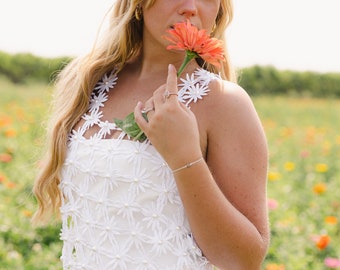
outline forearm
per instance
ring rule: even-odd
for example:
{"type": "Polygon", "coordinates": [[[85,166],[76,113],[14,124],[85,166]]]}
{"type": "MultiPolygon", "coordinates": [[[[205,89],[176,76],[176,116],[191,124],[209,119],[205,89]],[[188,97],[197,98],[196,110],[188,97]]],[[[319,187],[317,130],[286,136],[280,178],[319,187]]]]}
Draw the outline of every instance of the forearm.
{"type": "Polygon", "coordinates": [[[196,241],[207,258],[222,269],[237,269],[259,269],[265,255],[268,243],[266,233],[261,234],[253,224],[239,211],[231,204],[221,191],[213,178],[207,165],[205,162],[200,162],[189,168],[181,170],[175,173],[175,177],[178,189],[182,200],[196,241]]]}

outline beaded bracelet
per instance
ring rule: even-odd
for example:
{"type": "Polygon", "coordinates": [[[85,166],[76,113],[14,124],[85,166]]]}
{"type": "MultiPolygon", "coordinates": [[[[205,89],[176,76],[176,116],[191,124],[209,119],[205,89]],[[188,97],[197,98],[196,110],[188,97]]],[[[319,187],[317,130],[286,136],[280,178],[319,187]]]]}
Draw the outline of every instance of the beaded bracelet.
{"type": "Polygon", "coordinates": [[[185,165],[181,167],[171,171],[173,172],[171,173],[175,173],[179,171],[184,169],[189,168],[195,164],[203,160],[203,157],[199,158],[198,160],[188,163],[185,165]]]}

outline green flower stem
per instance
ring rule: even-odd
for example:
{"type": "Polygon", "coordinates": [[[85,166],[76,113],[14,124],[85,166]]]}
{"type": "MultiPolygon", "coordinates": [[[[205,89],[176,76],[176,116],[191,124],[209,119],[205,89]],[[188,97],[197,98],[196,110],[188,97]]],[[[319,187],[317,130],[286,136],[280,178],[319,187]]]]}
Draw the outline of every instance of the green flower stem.
{"type": "Polygon", "coordinates": [[[143,131],[141,129],[138,134],[132,139],[135,141],[143,141],[147,138],[142,138],[145,136],[143,131]]]}
{"type": "Polygon", "coordinates": [[[193,51],[186,50],[186,55],[184,60],[182,64],[177,72],[177,77],[180,77],[181,74],[189,62],[193,59],[197,57],[198,57],[197,53],[193,51]]]}

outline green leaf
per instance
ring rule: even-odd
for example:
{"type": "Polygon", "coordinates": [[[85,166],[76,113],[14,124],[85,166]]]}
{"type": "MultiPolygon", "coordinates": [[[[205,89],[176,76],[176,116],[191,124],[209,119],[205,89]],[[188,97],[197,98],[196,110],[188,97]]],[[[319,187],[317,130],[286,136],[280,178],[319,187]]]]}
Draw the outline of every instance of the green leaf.
{"type": "MultiPolygon", "coordinates": [[[[143,131],[142,131],[138,125],[135,121],[134,113],[133,112],[129,114],[122,120],[114,118],[114,123],[120,128],[129,136],[135,140],[143,141],[147,138],[143,131]]],[[[145,119],[148,120],[146,114],[144,113],[142,114],[145,119]]]]}

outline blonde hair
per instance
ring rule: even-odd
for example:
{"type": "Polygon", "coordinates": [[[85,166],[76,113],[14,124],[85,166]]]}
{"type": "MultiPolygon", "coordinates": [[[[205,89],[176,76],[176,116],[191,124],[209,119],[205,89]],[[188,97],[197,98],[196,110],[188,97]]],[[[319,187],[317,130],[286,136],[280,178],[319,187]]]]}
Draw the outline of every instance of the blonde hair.
{"type": "MultiPolygon", "coordinates": [[[[58,218],[62,197],[59,188],[61,170],[65,159],[66,150],[69,133],[79,120],[82,115],[88,110],[89,98],[94,87],[102,75],[110,71],[115,67],[118,73],[123,68],[127,61],[138,55],[142,48],[142,38],[143,20],[138,20],[135,16],[135,11],[143,2],[145,8],[152,6],[156,0],[135,0],[120,0],[113,3],[108,30],[101,41],[93,49],[89,54],[84,57],[75,59],[59,73],[52,105],[52,112],[47,129],[46,149],[40,172],[35,182],[33,191],[38,201],[39,207],[33,218],[34,224],[46,224],[55,214],[58,218]]],[[[233,10],[231,0],[222,0],[216,20],[216,27],[211,35],[224,41],[224,33],[233,16],[233,10]]],[[[234,80],[233,70],[230,65],[228,55],[226,55],[226,61],[220,70],[210,65],[202,66],[213,73],[220,73],[223,79],[234,80]]]]}

